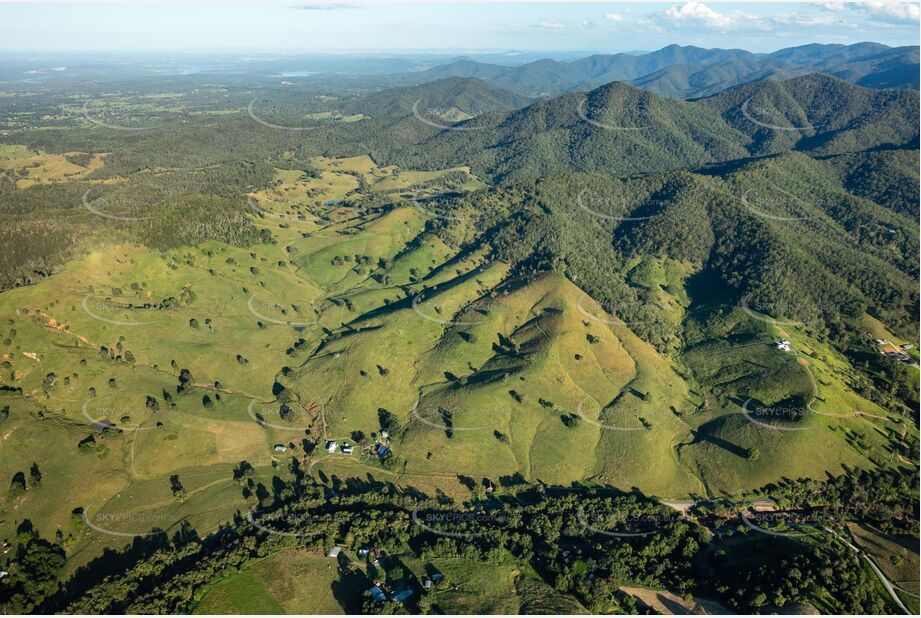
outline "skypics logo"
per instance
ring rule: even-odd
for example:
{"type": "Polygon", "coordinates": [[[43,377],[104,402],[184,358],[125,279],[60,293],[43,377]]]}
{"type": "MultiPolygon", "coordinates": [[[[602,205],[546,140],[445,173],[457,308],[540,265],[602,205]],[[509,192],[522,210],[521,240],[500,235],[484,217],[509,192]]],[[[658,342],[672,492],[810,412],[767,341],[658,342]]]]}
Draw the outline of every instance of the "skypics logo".
{"type": "Polygon", "coordinates": [[[796,316],[821,316],[824,311],[834,312],[837,307],[811,304],[790,302],[779,300],[767,301],[761,300],[753,302],[749,295],[745,295],[737,306],[754,319],[777,326],[801,327],[818,324],[822,321],[820,317],[809,317],[805,320],[787,320],[779,318],[788,318],[796,316]]]}
{"type": "Polygon", "coordinates": [[[822,426],[814,423],[803,426],[794,425],[808,417],[812,418],[817,414],[804,407],[750,405],[753,399],[747,399],[742,406],[742,414],[749,422],[774,431],[800,431],[817,429],[822,426]]]}
{"type": "MultiPolygon", "coordinates": [[[[765,209],[776,209],[779,207],[785,212],[796,212],[802,209],[806,203],[805,200],[794,197],[778,196],[772,196],[769,198],[754,198],[750,197],[751,190],[747,190],[740,198],[742,205],[749,211],[761,218],[777,221],[786,222],[793,222],[806,221],[817,218],[811,215],[809,216],[790,216],[778,215],[770,213],[765,209]]],[[[824,209],[824,199],[821,203],[815,204],[824,209]]]]}
{"type": "Polygon", "coordinates": [[[422,204],[423,201],[437,199],[439,196],[431,196],[427,198],[420,198],[418,192],[414,192],[407,198],[417,210],[428,217],[437,219],[448,222],[461,222],[469,220],[470,216],[461,216],[453,214],[448,214],[436,212],[427,207],[422,204]]]}
{"type": "Polygon", "coordinates": [[[651,320],[629,321],[621,320],[606,313],[603,315],[598,315],[584,307],[587,295],[583,294],[576,300],[576,309],[586,317],[596,322],[608,325],[614,325],[628,327],[635,325],[644,324],[652,322],[651,320]]]}
{"type": "Polygon", "coordinates": [[[716,527],[737,520],[755,532],[777,537],[802,537],[822,534],[823,529],[835,535],[833,528],[841,526],[848,521],[861,521],[878,515],[865,505],[873,503],[870,497],[862,504],[834,504],[822,503],[824,498],[820,493],[811,496],[801,497],[800,505],[791,505],[789,497],[783,496],[765,496],[758,498],[739,499],[723,498],[695,501],[689,508],[696,518],[714,519],[716,527]],[[818,501],[810,506],[806,503],[818,501]]]}
{"type": "Polygon", "coordinates": [[[144,407],[136,406],[119,406],[111,405],[91,406],[92,399],[85,400],[81,407],[81,414],[91,423],[91,427],[102,430],[109,430],[123,432],[138,432],[157,428],[156,422],[152,426],[132,425],[128,424],[137,419],[147,417],[159,409],[159,403],[152,396],[148,396],[148,402],[153,402],[148,406],[144,407]],[[117,419],[121,426],[111,419],[117,419]]]}
{"type": "Polygon", "coordinates": [[[315,221],[319,219],[315,215],[299,213],[298,214],[280,213],[276,213],[262,208],[257,200],[253,196],[248,194],[246,197],[247,205],[252,211],[265,218],[271,218],[283,221],[306,222],[315,221]]]}
{"type": "Polygon", "coordinates": [[[82,519],[86,526],[95,531],[105,535],[127,538],[140,538],[167,534],[169,529],[176,524],[183,521],[184,517],[163,513],[135,512],[101,512],[91,517],[87,515],[85,507],[81,512],[82,519]]]}
{"type": "Polygon", "coordinates": [[[323,312],[334,307],[334,303],[324,300],[317,303],[309,304],[305,307],[309,312],[302,311],[300,305],[259,300],[254,293],[247,301],[247,308],[250,313],[264,323],[288,326],[301,329],[318,326],[323,312]],[[272,313],[286,315],[289,311],[297,314],[297,319],[283,319],[272,317],[265,313],[272,313]]]}
{"type": "Polygon", "coordinates": [[[157,207],[182,194],[185,188],[181,186],[169,186],[163,183],[157,183],[142,179],[124,187],[108,186],[93,187],[84,192],[81,198],[81,204],[83,208],[95,216],[115,221],[134,222],[151,220],[160,215],[154,211],[157,207]],[[155,213],[141,216],[134,214],[126,214],[138,210],[139,206],[155,213]]]}
{"type": "MultiPolygon", "coordinates": [[[[607,419],[608,416],[614,416],[613,412],[606,414],[604,409],[593,410],[591,415],[587,414],[584,408],[584,399],[576,407],[576,413],[581,419],[588,423],[609,431],[649,431],[653,427],[641,418],[635,419],[632,426],[621,424],[615,424],[601,421],[602,418],[607,419]],[[593,420],[592,415],[600,420],[593,420]]],[[[628,421],[625,418],[623,422],[628,421]]]]}
{"type": "Polygon", "coordinates": [[[779,131],[794,131],[801,132],[814,130],[817,125],[807,124],[796,126],[791,125],[785,126],[778,125],[764,120],[772,115],[772,111],[764,107],[751,106],[754,97],[750,97],[742,103],[740,110],[743,116],[753,123],[764,128],[779,131]]]}
{"type": "Polygon", "coordinates": [[[269,427],[275,429],[289,431],[305,432],[311,429],[310,424],[299,424],[305,419],[312,419],[322,414],[324,409],[323,403],[317,402],[312,402],[305,404],[298,402],[281,402],[267,403],[251,400],[247,407],[247,415],[263,428],[269,427]],[[266,409],[266,406],[273,406],[271,410],[266,409]],[[259,411],[255,410],[260,405],[259,411]]]}
{"type": "MultiPolygon", "coordinates": [[[[608,131],[623,132],[636,132],[650,128],[646,126],[627,126],[614,124],[610,123],[602,122],[590,116],[586,109],[586,105],[588,102],[588,97],[583,97],[576,107],[576,111],[580,119],[591,125],[608,131]]],[[[597,115],[593,112],[592,116],[597,115]]]]}
{"type": "Polygon", "coordinates": [[[430,108],[426,107],[424,116],[420,108],[425,97],[421,97],[413,103],[411,110],[413,115],[417,120],[426,125],[444,131],[454,131],[465,132],[481,130],[486,126],[478,126],[466,124],[470,119],[465,120],[458,123],[447,124],[438,118],[438,114],[430,108]]]}
{"type": "Polygon", "coordinates": [[[600,513],[592,512],[587,514],[582,506],[578,508],[576,515],[577,522],[580,526],[593,534],[625,539],[651,536],[660,532],[668,525],[681,521],[681,514],[676,511],[672,512],[662,512],[645,509],[639,509],[633,508],[600,513]]]}
{"type": "Polygon", "coordinates": [[[785,512],[766,512],[752,511],[747,514],[743,511],[739,515],[744,525],[750,529],[768,535],[780,537],[797,537],[810,536],[817,533],[818,520],[813,516],[805,513],[785,512]]]}
{"type": "MultiPolygon", "coordinates": [[[[82,115],[85,119],[93,124],[107,129],[120,131],[133,132],[151,131],[159,127],[153,125],[147,126],[133,126],[125,123],[129,120],[126,118],[120,119],[118,123],[106,119],[104,120],[99,117],[105,115],[107,110],[110,110],[112,106],[107,104],[97,105],[102,102],[88,99],[83,104],[81,109],[82,115]]],[[[112,115],[111,110],[108,115],[112,115]]]]}
{"type": "Polygon", "coordinates": [[[255,507],[251,507],[247,512],[247,521],[256,528],[271,535],[296,538],[308,537],[317,535],[316,529],[321,529],[326,522],[323,516],[306,513],[292,513],[284,511],[261,512],[255,507]]]}
{"type": "Polygon", "coordinates": [[[455,319],[447,319],[441,316],[443,310],[441,306],[431,301],[426,301],[426,295],[438,292],[435,288],[417,293],[413,298],[411,305],[413,310],[421,317],[429,321],[448,326],[474,326],[486,323],[489,319],[489,315],[494,311],[503,311],[505,306],[500,303],[498,296],[488,296],[480,299],[459,310],[455,319]]]}
{"type": "Polygon", "coordinates": [[[264,118],[265,111],[257,112],[257,103],[260,97],[254,97],[246,107],[246,113],[254,122],[271,129],[288,133],[299,133],[318,130],[341,123],[348,122],[343,115],[330,111],[312,111],[305,109],[294,111],[288,110],[283,113],[288,116],[295,116],[302,118],[324,120],[322,124],[302,125],[292,125],[269,121],[264,118]]]}
{"type": "MultiPolygon", "coordinates": [[[[618,215],[610,213],[619,212],[624,213],[628,212],[630,207],[624,197],[600,196],[590,192],[587,188],[581,190],[576,198],[576,203],[579,208],[596,218],[608,221],[621,222],[633,222],[653,219],[662,216],[661,211],[649,215],[631,216],[618,215]]],[[[639,203],[637,208],[650,209],[657,207],[667,207],[670,203],[657,200],[647,200],[639,203]]]]}
{"type": "Polygon", "coordinates": [[[113,220],[124,221],[141,221],[153,219],[155,216],[147,216],[141,217],[117,215],[106,212],[100,209],[114,205],[117,207],[122,205],[110,196],[108,198],[104,196],[93,200],[89,198],[94,189],[89,189],[81,196],[81,202],[84,208],[91,213],[97,216],[113,220]]]}
{"type": "Polygon", "coordinates": [[[477,426],[471,427],[463,426],[459,426],[454,423],[454,412],[439,406],[429,406],[420,408],[420,400],[417,399],[414,403],[411,410],[412,415],[422,423],[435,428],[443,430],[450,436],[455,432],[472,431],[487,429],[487,426],[477,426]]]}
{"type": "Polygon", "coordinates": [[[301,126],[293,126],[274,123],[265,120],[256,114],[255,107],[258,100],[257,96],[251,100],[246,109],[248,116],[257,123],[268,128],[281,131],[290,132],[300,132],[316,130],[322,127],[321,125],[301,126]]]}
{"type": "Polygon", "coordinates": [[[91,293],[85,296],[82,300],[81,305],[82,310],[91,318],[98,321],[116,326],[131,327],[143,326],[155,323],[151,321],[143,321],[137,322],[115,319],[105,317],[100,313],[130,312],[140,308],[134,306],[130,304],[118,302],[109,297],[98,297],[91,293]]]}
{"type": "Polygon", "coordinates": [[[509,517],[503,510],[484,508],[465,510],[435,509],[415,509],[411,515],[412,521],[418,526],[430,533],[441,536],[452,538],[471,539],[485,536],[496,530],[504,528],[509,524],[509,517]]]}

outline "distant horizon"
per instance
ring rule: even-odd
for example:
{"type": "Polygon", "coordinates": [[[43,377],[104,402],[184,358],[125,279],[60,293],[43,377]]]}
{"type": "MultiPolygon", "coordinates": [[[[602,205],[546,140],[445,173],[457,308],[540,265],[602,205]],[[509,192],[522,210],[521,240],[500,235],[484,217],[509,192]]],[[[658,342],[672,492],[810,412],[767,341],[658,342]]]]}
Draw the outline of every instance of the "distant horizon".
{"type": "Polygon", "coordinates": [[[610,50],[599,49],[567,50],[534,50],[493,48],[471,49],[452,48],[436,49],[387,49],[359,48],[351,49],[257,50],[252,49],[190,50],[184,49],[170,50],[158,49],[121,51],[117,50],[52,50],[24,50],[0,48],[0,53],[17,55],[14,57],[50,59],[67,57],[84,59],[101,60],[117,56],[122,58],[159,56],[164,57],[221,57],[242,60],[265,60],[291,58],[302,56],[358,57],[373,56],[401,58],[443,56],[459,60],[469,56],[537,57],[544,55],[549,58],[554,57],[580,58],[593,55],[643,55],[657,52],[672,46],[713,50],[735,50],[748,52],[757,55],[769,55],[782,50],[815,45],[848,47],[858,45],[879,45],[891,48],[908,47],[921,47],[921,44],[895,45],[873,40],[864,40],[851,43],[837,43],[809,42],[787,45],[764,51],[756,51],[743,47],[707,46],[689,44],[671,43],[648,49],[610,50]]]}
{"type": "Polygon", "coordinates": [[[849,45],[869,40],[893,47],[919,45],[919,4],[900,2],[751,3],[693,2],[651,3],[437,3],[299,2],[291,0],[260,3],[66,3],[0,4],[0,39],[5,53],[30,54],[96,53],[127,54],[378,54],[525,53],[629,53],[638,50],[657,50],[671,43],[709,48],[742,49],[760,54],[811,43],[849,45]]]}

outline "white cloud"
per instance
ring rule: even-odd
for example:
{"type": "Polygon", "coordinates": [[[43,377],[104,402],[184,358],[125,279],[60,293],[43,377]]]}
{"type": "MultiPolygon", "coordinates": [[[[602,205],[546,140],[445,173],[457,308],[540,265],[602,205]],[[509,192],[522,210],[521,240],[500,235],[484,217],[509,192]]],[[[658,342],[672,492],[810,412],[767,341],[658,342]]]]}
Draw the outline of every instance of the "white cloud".
{"type": "Polygon", "coordinates": [[[850,28],[857,27],[853,24],[836,16],[811,14],[800,12],[772,16],[771,20],[775,25],[792,26],[837,26],[850,28]]]}
{"type": "Polygon", "coordinates": [[[604,16],[605,19],[614,23],[619,23],[624,19],[621,15],[614,13],[606,13],[604,16]]]}
{"type": "Polygon", "coordinates": [[[538,22],[537,27],[541,28],[550,29],[564,29],[568,27],[564,24],[553,20],[543,19],[538,22]]]}
{"type": "Polygon", "coordinates": [[[854,10],[858,5],[866,12],[872,9],[865,5],[874,5],[874,10],[900,14],[910,14],[913,8],[917,19],[918,5],[908,5],[903,3],[900,7],[893,8],[891,3],[882,1],[858,3],[827,2],[821,5],[813,5],[820,11],[810,10],[798,10],[790,12],[781,12],[771,15],[755,15],[737,11],[721,12],[701,2],[690,1],[680,5],[675,5],[653,16],[656,22],[666,28],[676,28],[685,26],[699,30],[709,30],[722,33],[751,31],[764,32],[775,32],[779,29],[794,27],[802,28],[833,27],[852,29],[858,26],[855,22],[846,18],[843,12],[848,9],[854,10]],[[821,14],[822,8],[835,14],[821,14]]]}
{"type": "Polygon", "coordinates": [[[902,2],[879,0],[878,1],[862,2],[853,3],[854,7],[864,11],[872,16],[896,21],[913,22],[917,23],[921,17],[921,6],[916,2],[902,2]]]}
{"type": "Polygon", "coordinates": [[[679,6],[675,5],[665,11],[664,16],[676,23],[707,26],[714,29],[725,30],[735,27],[738,22],[738,14],[732,15],[721,13],[700,2],[691,1],[679,6]]]}
{"type": "Polygon", "coordinates": [[[754,30],[765,31],[773,28],[770,20],[738,11],[723,13],[716,10],[701,2],[691,1],[681,5],[674,5],[657,16],[657,20],[665,26],[687,26],[699,29],[708,29],[719,32],[725,32],[743,30],[754,30]]]}
{"type": "Polygon", "coordinates": [[[535,26],[542,29],[557,30],[588,29],[596,27],[596,24],[590,20],[582,20],[576,23],[565,23],[548,19],[541,19],[535,26]]]}
{"type": "Polygon", "coordinates": [[[351,4],[329,2],[327,3],[323,3],[305,4],[292,7],[296,9],[312,11],[341,10],[348,10],[361,8],[359,6],[351,4]]]}
{"type": "Polygon", "coordinates": [[[822,7],[831,12],[840,13],[847,11],[860,14],[878,22],[917,24],[921,18],[921,5],[917,2],[904,2],[892,0],[876,0],[872,1],[846,2],[835,1],[822,3],[822,7]]]}

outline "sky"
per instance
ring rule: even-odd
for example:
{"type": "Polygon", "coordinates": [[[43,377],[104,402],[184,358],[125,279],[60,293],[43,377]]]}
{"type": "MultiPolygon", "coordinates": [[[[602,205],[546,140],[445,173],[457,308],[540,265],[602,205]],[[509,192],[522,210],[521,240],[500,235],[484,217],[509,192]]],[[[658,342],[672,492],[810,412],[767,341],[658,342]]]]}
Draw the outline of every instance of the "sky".
{"type": "Polygon", "coordinates": [[[614,52],[657,49],[672,43],[764,52],[807,43],[851,43],[873,41],[893,45],[919,45],[919,4],[915,2],[730,3],[718,2],[622,3],[478,2],[315,2],[300,0],[257,2],[123,2],[7,3],[0,0],[0,50],[23,52],[139,52],[144,51],[197,52],[436,51],[579,51],[614,52]]]}

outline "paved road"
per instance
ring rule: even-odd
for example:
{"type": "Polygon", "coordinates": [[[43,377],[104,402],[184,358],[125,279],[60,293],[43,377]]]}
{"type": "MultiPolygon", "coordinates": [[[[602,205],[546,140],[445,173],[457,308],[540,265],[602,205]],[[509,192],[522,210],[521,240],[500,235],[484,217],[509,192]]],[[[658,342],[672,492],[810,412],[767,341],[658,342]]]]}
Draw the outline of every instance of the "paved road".
{"type": "Polygon", "coordinates": [[[911,613],[898,596],[893,586],[867,553],[840,536],[831,529],[826,527],[825,529],[833,534],[836,538],[840,540],[857,555],[863,555],[874,571],[893,600],[902,610],[907,615],[911,615],[911,613]]]}
{"type": "Polygon", "coordinates": [[[894,601],[902,610],[906,615],[910,615],[911,613],[898,596],[893,586],[878,567],[870,556],[863,552],[864,557],[870,565],[881,581],[883,585],[894,601]]]}

